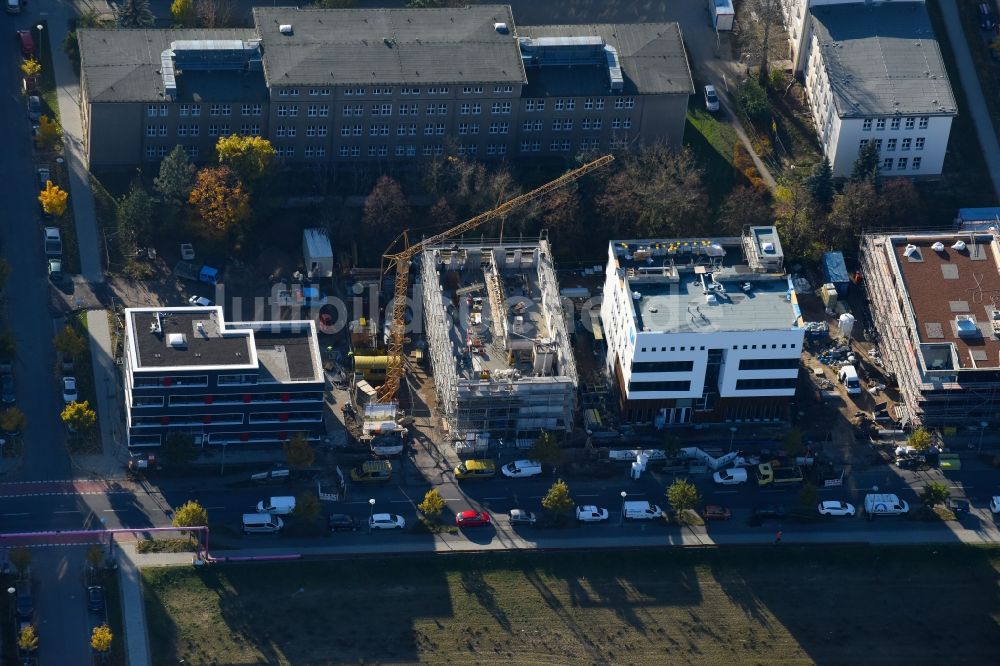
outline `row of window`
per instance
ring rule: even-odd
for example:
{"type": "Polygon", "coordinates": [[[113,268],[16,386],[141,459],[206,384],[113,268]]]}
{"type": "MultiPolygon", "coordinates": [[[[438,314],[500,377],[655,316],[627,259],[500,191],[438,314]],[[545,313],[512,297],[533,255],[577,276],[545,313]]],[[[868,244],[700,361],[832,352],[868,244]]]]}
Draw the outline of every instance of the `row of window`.
{"type": "MultiPolygon", "coordinates": [[[[184,415],[160,416],[146,416],[134,417],[131,424],[133,428],[175,426],[220,425],[239,425],[244,423],[244,414],[184,415]]],[[[318,412],[292,412],[288,413],[255,413],[249,414],[248,424],[317,422],[322,421],[322,414],[318,412]]]]}
{"type": "Polygon", "coordinates": [[[774,358],[770,359],[741,359],[739,365],[739,370],[760,370],[783,369],[796,369],[799,365],[799,359],[795,358],[774,358]]]}
{"type": "MultiPolygon", "coordinates": [[[[546,107],[546,100],[542,99],[526,99],[524,106],[524,110],[528,112],[536,112],[544,111],[546,107]]],[[[557,111],[573,111],[576,107],[576,100],[572,99],[555,99],[553,102],[553,108],[557,111]]],[[[585,110],[603,110],[605,106],[605,100],[602,98],[588,98],[584,100],[582,105],[585,110]]],[[[620,97],[615,99],[614,104],[614,109],[631,109],[635,107],[635,102],[634,98],[628,97],[620,97]]]]}
{"type": "Polygon", "coordinates": [[[744,379],[736,381],[736,390],[753,390],[776,389],[795,389],[797,382],[797,378],[769,378],[767,379],[744,379]]]}
{"type": "MultiPolygon", "coordinates": [[[[294,126],[288,126],[280,125],[275,128],[275,136],[281,138],[287,137],[292,138],[296,137],[298,129],[294,126]]],[[[322,126],[307,126],[304,130],[304,135],[308,137],[326,137],[328,133],[328,127],[322,126]]],[[[211,135],[211,128],[209,134],[211,135]]]]}
{"type": "MultiPolygon", "coordinates": [[[[906,117],[904,120],[899,117],[895,117],[888,119],[888,126],[890,130],[899,130],[902,122],[904,129],[911,130],[915,128],[922,129],[927,129],[929,122],[929,117],[906,117]]],[[[887,125],[887,118],[864,118],[862,127],[863,131],[870,131],[874,128],[877,131],[882,131],[886,129],[887,125]]]]}
{"type": "Polygon", "coordinates": [[[911,162],[907,157],[902,157],[897,159],[891,158],[883,158],[882,171],[890,171],[894,170],[894,163],[896,171],[905,171],[909,169],[911,171],[917,171],[921,169],[922,161],[922,157],[913,157],[911,162]]]}
{"type": "Polygon", "coordinates": [[[660,362],[633,362],[632,367],[632,373],[671,372],[690,372],[693,368],[693,361],[664,361],[660,362]]]}
{"type": "MultiPolygon", "coordinates": [[[[306,106],[306,117],[329,117],[329,105],[317,105],[311,104],[306,106]]],[[[296,105],[287,105],[279,104],[277,107],[277,117],[298,117],[299,107],[296,105]]],[[[377,115],[374,110],[378,105],[372,105],[373,111],[372,115],[377,115]]],[[[380,105],[383,106],[392,106],[390,105],[380,105]]]]}
{"type": "MultiPolygon", "coordinates": [[[[887,152],[895,151],[898,144],[901,151],[909,151],[912,147],[918,151],[923,150],[925,146],[925,137],[918,137],[911,139],[910,137],[906,137],[897,142],[897,138],[890,138],[885,141],[885,148],[887,152]]],[[[873,139],[876,150],[881,151],[883,144],[883,139],[873,139]]],[[[859,148],[863,149],[869,143],[869,139],[861,139],[859,148]]]]}
{"type": "MultiPolygon", "coordinates": [[[[330,96],[330,88],[324,88],[320,89],[312,88],[308,90],[308,96],[330,96]]],[[[293,96],[299,96],[299,89],[295,88],[284,88],[278,90],[278,95],[282,97],[293,96]]]]}
{"type": "MultiPolygon", "coordinates": [[[[167,404],[172,407],[177,406],[203,406],[237,404],[316,402],[324,400],[322,392],[276,393],[269,393],[205,395],[170,395],[167,404]]],[[[133,395],[132,400],[132,408],[156,408],[165,406],[164,396],[160,395],[153,396],[133,395]]]]}
{"type": "Polygon", "coordinates": [[[633,381],[629,383],[628,393],[631,394],[635,392],[685,392],[690,390],[691,381],[670,381],[648,382],[637,382],[633,381]]]}

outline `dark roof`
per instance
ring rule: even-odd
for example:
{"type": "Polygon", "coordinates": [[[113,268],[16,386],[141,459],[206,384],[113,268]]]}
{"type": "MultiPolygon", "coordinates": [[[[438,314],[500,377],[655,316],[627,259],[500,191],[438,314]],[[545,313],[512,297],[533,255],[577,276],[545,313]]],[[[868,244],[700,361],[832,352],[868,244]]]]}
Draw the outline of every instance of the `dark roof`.
{"type": "Polygon", "coordinates": [[[900,114],[955,115],[957,107],[940,51],[924,2],[822,5],[811,9],[813,30],[818,42],[838,113],[842,117],[900,114]]]}
{"type": "Polygon", "coordinates": [[[262,41],[264,66],[270,85],[435,84],[474,82],[524,82],[524,74],[509,5],[478,5],[456,9],[379,9],[333,10],[286,7],[254,7],[253,12],[256,27],[262,41]],[[494,23],[507,23],[509,34],[500,34],[494,27],[494,23]],[[279,32],[280,25],[292,25],[292,33],[287,35],[279,32]]]}
{"type": "Polygon", "coordinates": [[[309,333],[309,329],[305,329],[297,334],[290,331],[272,333],[259,330],[255,331],[256,347],[262,366],[267,366],[264,356],[267,350],[279,352],[283,352],[287,369],[288,379],[293,381],[314,379],[318,373],[313,362],[313,349],[316,342],[309,333]]]}
{"type": "MultiPolygon", "coordinates": [[[[675,23],[636,23],[632,24],[596,24],[519,26],[517,36],[534,38],[553,37],[598,36],[617,50],[624,79],[624,94],[655,94],[674,93],[690,95],[695,91],[679,25],[675,23]]],[[[565,92],[539,94],[573,94],[573,89],[578,86],[578,94],[607,93],[607,69],[593,66],[575,68],[556,66],[527,69],[530,91],[524,96],[534,96],[534,92],[548,86],[565,92]],[[599,69],[604,82],[603,90],[590,90],[599,69]]]]}
{"type": "MultiPolygon", "coordinates": [[[[87,89],[87,97],[90,102],[109,102],[162,101],[164,89],[161,71],[161,53],[170,48],[171,41],[182,40],[256,39],[256,33],[250,29],[170,29],[128,30],[82,29],[78,32],[81,57],[81,68],[87,89]]],[[[197,77],[182,73],[177,76],[178,101],[257,99],[267,91],[257,87],[263,85],[263,78],[258,74],[245,75],[239,72],[214,72],[212,87],[204,85],[205,73],[199,72],[197,77]],[[188,77],[193,79],[190,91],[186,81],[188,77]]]]}
{"type": "Polygon", "coordinates": [[[216,310],[191,308],[180,312],[175,309],[162,311],[163,315],[159,317],[160,333],[151,331],[157,320],[157,311],[131,311],[133,339],[139,368],[161,368],[227,366],[244,366],[252,364],[250,333],[232,333],[222,337],[216,310]],[[182,348],[169,345],[169,334],[183,334],[187,343],[182,348]],[[204,333],[200,332],[197,325],[200,321],[204,326],[204,333]]]}

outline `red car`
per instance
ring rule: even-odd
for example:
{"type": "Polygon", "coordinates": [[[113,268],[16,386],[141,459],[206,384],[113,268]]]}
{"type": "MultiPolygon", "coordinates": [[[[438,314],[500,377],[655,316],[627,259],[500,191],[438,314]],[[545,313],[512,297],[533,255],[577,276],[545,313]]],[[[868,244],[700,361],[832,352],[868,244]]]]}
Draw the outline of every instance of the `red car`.
{"type": "Polygon", "coordinates": [[[464,527],[485,526],[491,523],[490,517],[487,513],[474,510],[465,510],[456,515],[456,525],[460,527],[464,527]]]}
{"type": "Polygon", "coordinates": [[[718,505],[706,505],[703,510],[702,514],[703,520],[727,520],[731,518],[731,512],[729,508],[718,505]]]}
{"type": "Polygon", "coordinates": [[[16,37],[21,50],[22,56],[27,57],[33,56],[35,51],[35,46],[32,35],[30,30],[18,30],[16,33],[16,37]]]}

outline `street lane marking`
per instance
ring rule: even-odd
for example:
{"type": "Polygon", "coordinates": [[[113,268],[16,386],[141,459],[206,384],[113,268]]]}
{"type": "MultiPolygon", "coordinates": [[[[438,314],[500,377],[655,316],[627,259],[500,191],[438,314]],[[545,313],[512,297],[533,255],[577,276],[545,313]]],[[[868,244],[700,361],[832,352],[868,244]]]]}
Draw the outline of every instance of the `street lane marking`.
{"type": "Polygon", "coordinates": [[[203,507],[207,510],[222,510],[228,508],[224,506],[210,506],[208,507],[203,507]]]}
{"type": "Polygon", "coordinates": [[[507,499],[507,497],[505,496],[501,496],[499,497],[484,497],[483,500],[500,500],[507,499]]]}
{"type": "Polygon", "coordinates": [[[65,514],[76,513],[80,513],[80,511],[78,510],[58,510],[60,511],[55,511],[52,513],[57,514],[65,514]]]}
{"type": "Polygon", "coordinates": [[[5,517],[22,516],[26,516],[31,514],[28,513],[5,513],[4,515],[5,517]]]}
{"type": "Polygon", "coordinates": [[[739,491],[733,490],[723,490],[721,491],[714,491],[713,495],[714,494],[735,494],[739,491]]]}
{"type": "Polygon", "coordinates": [[[577,497],[598,497],[601,495],[599,494],[578,494],[577,497]]]}

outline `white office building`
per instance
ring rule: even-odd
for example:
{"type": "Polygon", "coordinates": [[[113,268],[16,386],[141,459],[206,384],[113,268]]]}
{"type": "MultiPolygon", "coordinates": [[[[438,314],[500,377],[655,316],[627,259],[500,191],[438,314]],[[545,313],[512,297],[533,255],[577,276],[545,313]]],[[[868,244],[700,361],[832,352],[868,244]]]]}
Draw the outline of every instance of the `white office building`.
{"type": "Polygon", "coordinates": [[[784,269],[781,245],[775,227],[752,227],[741,237],[706,239],[655,239],[610,242],[601,318],[608,347],[606,363],[626,421],[672,424],[720,422],[782,421],[787,418],[787,405],[795,394],[804,330],[794,291],[784,269]]]}

